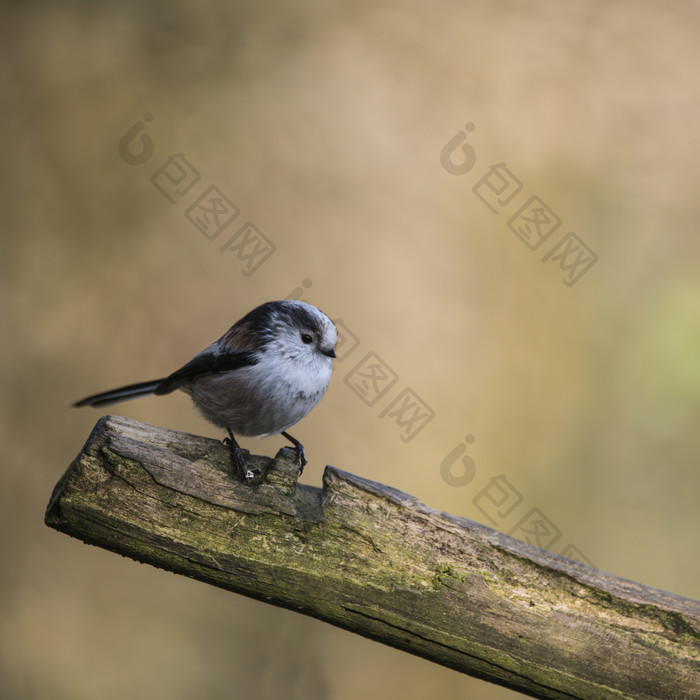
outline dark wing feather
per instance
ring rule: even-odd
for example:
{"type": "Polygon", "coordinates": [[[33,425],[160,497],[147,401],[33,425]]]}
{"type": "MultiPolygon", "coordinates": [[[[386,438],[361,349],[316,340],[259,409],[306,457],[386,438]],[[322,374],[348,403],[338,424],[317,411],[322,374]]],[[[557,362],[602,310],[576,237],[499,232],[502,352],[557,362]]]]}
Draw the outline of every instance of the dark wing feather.
{"type": "Polygon", "coordinates": [[[227,351],[217,354],[213,352],[202,352],[182,367],[160,382],[154,393],[160,395],[169,393],[186,384],[194,378],[203,375],[225,372],[256,364],[257,358],[253,352],[245,351],[227,351]]]}

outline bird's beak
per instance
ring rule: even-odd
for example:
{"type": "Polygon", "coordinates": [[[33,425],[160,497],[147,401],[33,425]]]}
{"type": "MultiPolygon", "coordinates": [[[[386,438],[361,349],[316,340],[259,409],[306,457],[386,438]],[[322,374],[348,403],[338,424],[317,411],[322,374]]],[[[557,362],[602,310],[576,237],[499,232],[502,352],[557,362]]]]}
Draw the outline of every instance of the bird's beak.
{"type": "Polygon", "coordinates": [[[327,356],[331,358],[336,358],[336,353],[334,348],[331,348],[327,350],[322,350],[322,353],[327,356]]]}

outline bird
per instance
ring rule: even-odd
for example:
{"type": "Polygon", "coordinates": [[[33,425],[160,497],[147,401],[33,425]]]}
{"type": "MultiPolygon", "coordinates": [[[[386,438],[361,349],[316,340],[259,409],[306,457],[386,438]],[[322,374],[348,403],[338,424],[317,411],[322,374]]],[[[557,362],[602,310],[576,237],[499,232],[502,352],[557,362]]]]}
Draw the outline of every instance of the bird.
{"type": "Polygon", "coordinates": [[[296,300],[280,300],[267,302],[253,309],[234,324],[217,340],[206,347],[183,366],[164,378],[132,384],[89,396],[74,403],[75,407],[89,406],[100,407],[143,396],[168,394],[178,389],[186,392],[205,419],[227,431],[228,437],[222,441],[230,447],[234,467],[244,481],[249,482],[253,475],[247,468],[235,436],[263,437],[280,434],[292,443],[301,473],[307,462],[303,444],[286,431],[306,416],[323,398],[330,382],[338,337],[336,326],[326,314],[311,304],[296,300]]]}

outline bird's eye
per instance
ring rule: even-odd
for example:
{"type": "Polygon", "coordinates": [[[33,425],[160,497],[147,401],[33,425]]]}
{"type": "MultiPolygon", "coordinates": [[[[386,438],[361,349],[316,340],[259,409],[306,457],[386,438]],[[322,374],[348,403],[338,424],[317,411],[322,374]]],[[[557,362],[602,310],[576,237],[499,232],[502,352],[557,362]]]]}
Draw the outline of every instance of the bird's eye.
{"type": "Polygon", "coordinates": [[[313,338],[310,334],[306,333],[302,333],[301,335],[301,339],[304,344],[308,344],[312,343],[313,339],[313,338]]]}

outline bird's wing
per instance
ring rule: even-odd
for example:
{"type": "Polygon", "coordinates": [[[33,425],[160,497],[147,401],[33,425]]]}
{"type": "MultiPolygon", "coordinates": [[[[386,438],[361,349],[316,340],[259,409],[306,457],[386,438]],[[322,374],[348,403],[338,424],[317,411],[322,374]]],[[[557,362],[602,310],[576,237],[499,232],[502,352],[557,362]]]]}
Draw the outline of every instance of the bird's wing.
{"type": "Polygon", "coordinates": [[[222,350],[218,344],[214,344],[197,355],[185,365],[171,374],[160,382],[154,392],[157,395],[167,394],[181,387],[198,376],[231,371],[256,364],[258,360],[253,352],[241,350],[222,350]]]}

